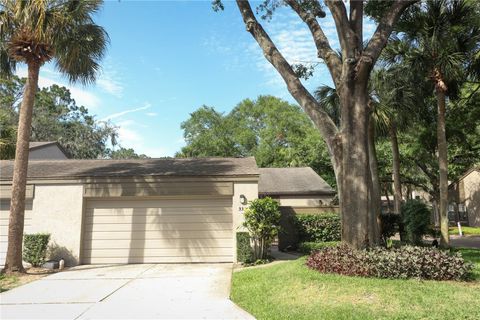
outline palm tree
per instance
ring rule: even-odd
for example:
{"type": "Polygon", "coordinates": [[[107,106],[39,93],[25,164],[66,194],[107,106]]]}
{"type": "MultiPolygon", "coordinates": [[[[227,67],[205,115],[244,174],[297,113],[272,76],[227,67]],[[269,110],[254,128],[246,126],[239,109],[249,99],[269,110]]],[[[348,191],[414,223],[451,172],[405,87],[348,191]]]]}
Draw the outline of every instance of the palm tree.
{"type": "Polygon", "coordinates": [[[417,74],[421,74],[433,85],[437,103],[437,143],[439,174],[439,195],[437,199],[441,226],[441,246],[448,246],[449,242],[448,227],[448,172],[446,126],[445,121],[447,96],[451,99],[456,97],[461,83],[469,77],[470,63],[475,60],[473,55],[477,54],[480,43],[480,6],[478,2],[465,0],[432,0],[421,5],[415,6],[402,24],[401,37],[392,42],[385,52],[385,56],[393,63],[406,65],[417,74]]]}
{"type": "Polygon", "coordinates": [[[92,15],[99,10],[102,4],[100,0],[77,1],[71,0],[0,0],[0,71],[6,75],[13,75],[17,63],[26,63],[28,70],[28,75],[19,112],[19,117],[10,209],[7,255],[4,272],[24,272],[22,261],[22,241],[24,225],[25,193],[28,164],[29,139],[31,132],[32,111],[38,84],[39,71],[42,65],[52,60],[56,68],[72,82],[78,82],[85,84],[93,82],[99,69],[99,62],[103,56],[109,39],[104,29],[94,23],[92,15]]]}

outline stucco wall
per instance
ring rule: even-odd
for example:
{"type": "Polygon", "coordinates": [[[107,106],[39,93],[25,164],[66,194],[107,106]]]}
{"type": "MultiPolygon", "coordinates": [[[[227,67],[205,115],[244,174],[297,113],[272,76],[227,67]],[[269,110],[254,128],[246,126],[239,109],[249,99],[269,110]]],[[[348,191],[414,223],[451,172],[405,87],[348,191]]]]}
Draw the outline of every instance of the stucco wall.
{"type": "Polygon", "coordinates": [[[48,145],[46,146],[37,148],[29,151],[29,160],[40,160],[50,159],[61,160],[68,159],[64,153],[55,145],[48,145]]]}
{"type": "Polygon", "coordinates": [[[65,259],[66,265],[73,265],[78,264],[80,255],[80,248],[82,229],[83,189],[83,185],[37,185],[35,187],[35,193],[33,201],[33,211],[31,223],[30,232],[34,233],[41,232],[47,232],[51,234],[51,240],[50,244],[52,248],[51,257],[57,259],[61,258],[65,259]]]}
{"type": "Polygon", "coordinates": [[[248,205],[244,205],[240,203],[240,195],[244,195],[248,202],[258,198],[258,182],[253,181],[251,182],[235,182],[234,185],[233,206],[232,210],[233,218],[233,231],[234,243],[234,261],[237,261],[236,242],[236,232],[243,231],[245,230],[242,225],[244,221],[244,212],[248,205]]]}
{"type": "Polygon", "coordinates": [[[322,204],[327,205],[333,200],[333,196],[280,196],[275,199],[280,202],[280,206],[295,207],[317,207],[322,204]]]}
{"type": "Polygon", "coordinates": [[[472,226],[480,227],[480,171],[474,171],[463,179],[463,193],[460,194],[460,203],[465,203],[465,206],[468,213],[469,225],[472,226]]]}

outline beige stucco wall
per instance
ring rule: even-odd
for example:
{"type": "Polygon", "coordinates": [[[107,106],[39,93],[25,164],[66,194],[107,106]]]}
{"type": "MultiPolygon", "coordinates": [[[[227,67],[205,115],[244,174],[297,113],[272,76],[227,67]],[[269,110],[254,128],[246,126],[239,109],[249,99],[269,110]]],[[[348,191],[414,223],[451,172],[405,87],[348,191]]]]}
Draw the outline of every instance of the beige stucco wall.
{"type": "Polygon", "coordinates": [[[480,227],[480,171],[474,170],[461,181],[460,186],[460,196],[459,203],[464,203],[468,213],[469,223],[470,226],[475,226],[480,227]]]}
{"type": "Polygon", "coordinates": [[[280,206],[297,207],[317,207],[323,205],[327,205],[333,200],[333,196],[280,196],[275,199],[280,202],[280,206]]]}
{"type": "Polygon", "coordinates": [[[73,265],[78,264],[80,253],[80,249],[82,229],[83,191],[83,185],[37,185],[35,187],[35,193],[33,201],[33,211],[31,223],[30,232],[34,233],[41,232],[47,232],[51,234],[51,240],[50,244],[53,250],[51,251],[52,255],[50,258],[64,258],[67,265],[73,265]]]}
{"type": "Polygon", "coordinates": [[[248,181],[246,182],[234,182],[234,192],[232,204],[233,223],[234,251],[234,261],[237,261],[236,242],[236,232],[245,231],[244,227],[242,225],[244,221],[244,212],[248,205],[244,205],[240,203],[240,195],[244,195],[248,202],[258,198],[258,181],[248,181]]]}

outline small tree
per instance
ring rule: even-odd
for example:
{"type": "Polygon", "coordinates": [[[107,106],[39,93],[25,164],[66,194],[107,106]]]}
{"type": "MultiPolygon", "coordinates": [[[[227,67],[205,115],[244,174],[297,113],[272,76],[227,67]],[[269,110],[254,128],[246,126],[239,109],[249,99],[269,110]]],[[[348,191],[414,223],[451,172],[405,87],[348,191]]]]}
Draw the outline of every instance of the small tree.
{"type": "Polygon", "coordinates": [[[421,242],[422,238],[427,232],[429,227],[430,221],[430,217],[431,213],[429,209],[426,204],[419,200],[414,199],[412,200],[408,200],[402,207],[402,213],[406,234],[408,241],[414,244],[418,244],[421,242]]]}
{"type": "Polygon", "coordinates": [[[279,206],[278,202],[268,197],[260,199],[256,199],[250,202],[249,208],[245,212],[245,221],[243,225],[249,232],[253,241],[254,257],[255,260],[261,259],[265,259],[267,254],[267,249],[277,235],[279,230],[280,214],[279,206]]]}

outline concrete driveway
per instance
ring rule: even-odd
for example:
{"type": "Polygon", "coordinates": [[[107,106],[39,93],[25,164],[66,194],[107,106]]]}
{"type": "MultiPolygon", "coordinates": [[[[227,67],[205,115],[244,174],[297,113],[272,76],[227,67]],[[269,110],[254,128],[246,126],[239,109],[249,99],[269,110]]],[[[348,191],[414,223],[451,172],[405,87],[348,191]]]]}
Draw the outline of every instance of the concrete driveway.
{"type": "Polygon", "coordinates": [[[255,319],[228,299],[232,269],[232,264],[138,264],[136,265],[109,265],[105,266],[93,265],[80,266],[63,272],[51,275],[36,281],[0,294],[0,319],[6,319],[136,319],[140,318],[147,319],[255,319]]]}

